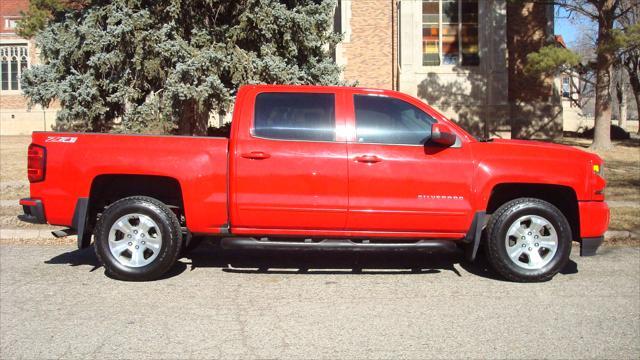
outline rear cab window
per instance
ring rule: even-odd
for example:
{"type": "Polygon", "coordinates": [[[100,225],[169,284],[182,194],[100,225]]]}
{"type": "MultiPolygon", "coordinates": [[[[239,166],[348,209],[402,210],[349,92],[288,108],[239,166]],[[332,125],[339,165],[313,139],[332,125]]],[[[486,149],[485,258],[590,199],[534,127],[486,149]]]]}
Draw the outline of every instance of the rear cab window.
{"type": "Polygon", "coordinates": [[[255,100],[254,123],[252,134],[257,137],[281,140],[319,141],[336,141],[335,104],[335,95],[328,93],[304,93],[282,92],[265,92],[257,95],[255,100]]]}

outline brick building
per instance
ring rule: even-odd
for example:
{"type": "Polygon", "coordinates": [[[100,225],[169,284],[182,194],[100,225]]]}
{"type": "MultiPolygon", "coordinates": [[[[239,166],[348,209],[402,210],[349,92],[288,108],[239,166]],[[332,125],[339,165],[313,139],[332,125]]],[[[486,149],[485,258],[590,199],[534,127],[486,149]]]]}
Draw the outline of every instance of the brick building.
{"type": "MultiPolygon", "coordinates": [[[[525,55],[553,39],[553,6],[547,5],[514,3],[503,0],[337,0],[334,29],[344,34],[344,40],[335,50],[336,61],[344,67],[344,79],[358,82],[359,86],[399,90],[424,100],[475,134],[521,137],[555,137],[561,135],[563,110],[556,80],[526,76],[523,71],[525,55]]],[[[40,60],[33,42],[15,35],[15,22],[28,7],[28,1],[1,0],[0,6],[0,134],[25,134],[35,130],[49,130],[55,119],[56,106],[46,109],[37,106],[29,107],[21,91],[20,73],[40,60]]]]}
{"type": "Polygon", "coordinates": [[[29,107],[27,99],[22,95],[21,75],[24,70],[39,62],[38,52],[33,41],[22,38],[16,35],[15,30],[16,23],[20,16],[20,12],[27,10],[29,1],[4,0],[0,2],[0,135],[28,134],[35,130],[50,130],[55,118],[57,110],[55,107],[44,109],[39,106],[29,107]]]}
{"type": "Polygon", "coordinates": [[[336,50],[336,61],[345,67],[344,79],[358,82],[359,86],[393,89],[421,98],[475,134],[521,137],[556,137],[562,134],[562,104],[554,79],[526,76],[523,71],[526,55],[553,40],[553,5],[512,3],[501,0],[339,0],[336,11],[336,30],[344,33],[344,40],[336,50]]]}

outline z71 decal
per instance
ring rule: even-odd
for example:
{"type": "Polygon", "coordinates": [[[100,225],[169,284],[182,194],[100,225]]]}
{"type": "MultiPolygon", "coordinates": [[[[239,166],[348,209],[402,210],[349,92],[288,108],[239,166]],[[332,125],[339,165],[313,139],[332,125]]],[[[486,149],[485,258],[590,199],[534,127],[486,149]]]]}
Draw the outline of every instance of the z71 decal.
{"type": "Polygon", "coordinates": [[[45,142],[53,142],[70,143],[74,143],[77,141],[77,137],[73,137],[55,136],[50,136],[46,138],[45,142]]]}

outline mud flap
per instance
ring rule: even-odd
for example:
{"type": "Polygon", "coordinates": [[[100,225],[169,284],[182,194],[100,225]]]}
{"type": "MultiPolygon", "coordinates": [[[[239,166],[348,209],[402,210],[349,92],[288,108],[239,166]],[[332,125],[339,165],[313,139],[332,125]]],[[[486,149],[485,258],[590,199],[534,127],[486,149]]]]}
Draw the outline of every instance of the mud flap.
{"type": "Polygon", "coordinates": [[[488,221],[489,217],[484,210],[475,214],[470,228],[464,240],[464,248],[465,256],[468,261],[473,261],[475,260],[482,236],[482,232],[488,221]]]}
{"type": "Polygon", "coordinates": [[[89,198],[78,198],[75,209],[74,214],[72,221],[72,228],[76,230],[77,234],[77,245],[79,249],[81,249],[89,247],[91,243],[91,230],[88,225],[89,198]]]}

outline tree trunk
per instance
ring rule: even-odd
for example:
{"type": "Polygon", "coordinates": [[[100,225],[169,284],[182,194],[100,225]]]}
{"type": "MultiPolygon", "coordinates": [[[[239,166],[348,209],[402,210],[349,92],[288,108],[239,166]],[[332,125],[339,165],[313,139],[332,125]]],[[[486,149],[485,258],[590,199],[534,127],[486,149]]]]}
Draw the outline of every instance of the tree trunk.
{"type": "Polygon", "coordinates": [[[597,48],[598,49],[596,69],[596,90],[594,139],[591,148],[595,150],[606,150],[612,147],[610,135],[611,119],[611,69],[613,64],[614,56],[613,51],[606,46],[612,41],[611,31],[613,27],[614,9],[615,0],[605,0],[599,12],[597,48]]]}
{"type": "Polygon", "coordinates": [[[637,87],[639,88],[634,91],[634,95],[636,103],[636,115],[638,123],[638,128],[637,132],[640,136],[640,86],[637,87]]]}
{"type": "Polygon", "coordinates": [[[611,60],[612,56],[600,53],[597,57],[596,91],[595,110],[595,125],[593,142],[591,148],[598,150],[605,150],[612,147],[610,136],[611,118],[612,113],[611,108],[610,79],[611,60]]]}
{"type": "Polygon", "coordinates": [[[638,66],[636,62],[629,60],[625,65],[628,73],[631,87],[633,91],[636,103],[637,109],[637,115],[639,123],[638,134],[640,134],[640,79],[638,73],[638,66]]]}
{"type": "Polygon", "coordinates": [[[638,80],[638,78],[636,74],[635,85],[633,81],[631,83],[636,103],[637,115],[639,124],[638,127],[638,134],[640,134],[640,83],[638,80]]]}
{"type": "Polygon", "coordinates": [[[628,115],[627,113],[628,105],[627,87],[625,83],[625,79],[624,75],[625,71],[622,66],[615,66],[615,86],[616,96],[618,103],[618,126],[621,128],[626,130],[626,126],[628,115]]]}
{"type": "Polygon", "coordinates": [[[623,83],[620,86],[621,88],[619,100],[619,121],[618,126],[626,130],[628,114],[627,112],[628,106],[628,98],[626,90],[627,90],[623,83]]]}
{"type": "Polygon", "coordinates": [[[183,110],[180,117],[177,131],[181,135],[189,135],[206,136],[209,116],[209,112],[199,108],[196,100],[191,99],[183,102],[182,108],[183,110]]]}

